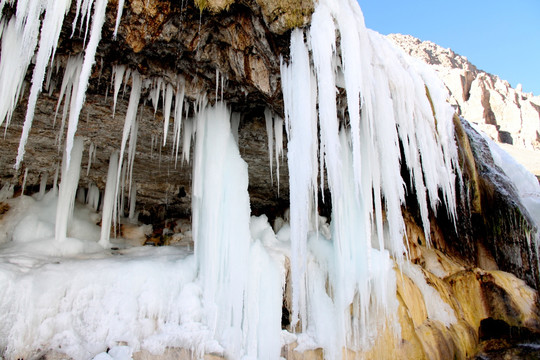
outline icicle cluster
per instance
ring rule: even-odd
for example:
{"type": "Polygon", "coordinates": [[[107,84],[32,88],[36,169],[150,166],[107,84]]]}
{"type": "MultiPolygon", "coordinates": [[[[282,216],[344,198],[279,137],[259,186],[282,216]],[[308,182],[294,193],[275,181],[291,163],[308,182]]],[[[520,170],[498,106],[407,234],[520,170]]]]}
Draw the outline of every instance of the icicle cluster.
{"type": "MultiPolygon", "coordinates": [[[[35,63],[25,119],[15,166],[18,169],[23,161],[26,143],[32,124],[37,100],[43,86],[48,65],[52,64],[64,19],[71,6],[72,0],[45,1],[41,0],[17,1],[15,15],[10,19],[5,19],[0,15],[1,58],[0,65],[0,92],[3,96],[0,100],[0,125],[5,121],[7,126],[10,122],[13,111],[21,94],[25,74],[35,54],[35,63]]],[[[66,144],[68,165],[80,114],[84,101],[90,75],[94,64],[97,47],[100,41],[108,0],[77,0],[75,16],[72,27],[74,33],[79,23],[79,32],[86,23],[85,36],[86,49],[81,64],[68,64],[71,74],[64,82],[62,88],[70,87],[75,94],[71,103],[66,94],[66,104],[70,103],[69,123],[66,144]],[[90,23],[91,27],[88,42],[86,40],[90,23]]],[[[123,1],[119,1],[118,16],[115,34],[117,30],[123,7],[123,1]]],[[[0,3],[0,10],[8,3],[13,6],[14,0],[5,0],[0,3]]],[[[65,120],[66,109],[64,109],[63,124],[65,120]]]]}
{"type": "Polygon", "coordinates": [[[453,138],[452,109],[445,101],[447,95],[440,81],[427,70],[391,46],[382,36],[365,28],[362,13],[357,3],[346,0],[319,1],[308,32],[296,28],[291,35],[290,62],[281,66],[288,146],[291,210],[291,265],[293,288],[293,325],[301,321],[303,331],[328,325],[314,313],[310,287],[311,277],[307,253],[310,218],[317,207],[317,193],[318,175],[322,189],[326,177],[332,196],[332,230],[334,266],[329,269],[329,295],[335,312],[327,350],[337,355],[345,345],[354,348],[365,343],[370,336],[368,332],[381,312],[390,316],[396,311],[395,282],[390,255],[399,262],[406,254],[403,238],[405,228],[401,210],[405,202],[406,179],[401,178],[401,163],[405,164],[411,175],[410,186],[416,194],[426,236],[429,240],[429,209],[436,213],[438,204],[443,200],[451,217],[455,217],[454,170],[457,164],[457,152],[453,138]],[[337,87],[345,89],[346,105],[337,109],[337,87]],[[351,306],[355,315],[351,322],[351,306]]]}

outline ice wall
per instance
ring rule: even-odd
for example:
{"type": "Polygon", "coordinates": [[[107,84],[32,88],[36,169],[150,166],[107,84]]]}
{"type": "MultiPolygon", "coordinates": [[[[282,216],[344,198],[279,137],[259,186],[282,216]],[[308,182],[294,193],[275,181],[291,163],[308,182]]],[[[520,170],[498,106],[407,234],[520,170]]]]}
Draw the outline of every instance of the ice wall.
{"type": "Polygon", "coordinates": [[[193,235],[195,239],[195,254],[205,313],[205,321],[215,339],[223,346],[228,357],[238,359],[246,355],[261,359],[274,359],[280,356],[280,330],[282,281],[279,272],[260,243],[252,243],[250,228],[250,209],[247,165],[242,159],[231,131],[230,121],[231,115],[225,104],[219,103],[215,106],[205,108],[198,114],[195,157],[193,171],[193,235]]]}
{"type": "Polygon", "coordinates": [[[326,350],[331,354],[338,354],[342,345],[354,348],[365,345],[371,331],[378,326],[374,319],[381,315],[390,318],[395,311],[395,280],[392,276],[392,256],[399,264],[406,256],[402,210],[405,200],[406,179],[401,176],[401,163],[405,164],[411,175],[409,186],[416,195],[427,240],[429,237],[429,210],[436,214],[438,203],[444,202],[451,218],[455,218],[455,169],[457,165],[457,153],[453,135],[452,108],[446,102],[446,93],[442,84],[430,71],[391,46],[382,36],[365,28],[362,14],[357,2],[345,0],[333,1],[319,1],[312,18],[312,24],[308,30],[292,30],[288,65],[282,62],[281,68],[288,146],[291,210],[291,272],[293,287],[292,324],[301,323],[304,331],[316,325],[319,321],[310,309],[313,305],[310,295],[311,273],[307,266],[307,249],[310,227],[310,215],[316,210],[318,181],[323,188],[325,177],[332,195],[332,215],[333,267],[328,269],[329,303],[334,308],[335,330],[326,350]],[[338,87],[346,92],[343,100],[337,100],[338,87]],[[352,322],[349,315],[351,305],[355,316],[352,322]]]}

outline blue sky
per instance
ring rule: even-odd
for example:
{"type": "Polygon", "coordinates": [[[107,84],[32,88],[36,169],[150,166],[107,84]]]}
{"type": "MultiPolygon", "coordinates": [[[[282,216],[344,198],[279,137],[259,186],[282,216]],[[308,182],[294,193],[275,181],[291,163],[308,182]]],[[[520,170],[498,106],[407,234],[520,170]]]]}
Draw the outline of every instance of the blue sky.
{"type": "Polygon", "coordinates": [[[499,76],[510,83],[514,87],[521,83],[525,92],[532,92],[536,95],[540,95],[540,0],[467,0],[455,0],[451,1],[435,0],[358,0],[364,14],[366,26],[383,34],[395,33],[410,34],[422,40],[430,40],[445,48],[450,48],[459,54],[465,56],[480,69],[499,76]]]}

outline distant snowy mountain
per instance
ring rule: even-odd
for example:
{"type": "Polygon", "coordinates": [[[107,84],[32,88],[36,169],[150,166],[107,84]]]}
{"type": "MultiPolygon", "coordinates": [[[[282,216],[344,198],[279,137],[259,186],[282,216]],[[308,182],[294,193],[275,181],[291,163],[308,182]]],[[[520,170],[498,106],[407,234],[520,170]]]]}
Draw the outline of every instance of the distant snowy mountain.
{"type": "Polygon", "coordinates": [[[480,70],[465,57],[457,54],[450,49],[443,48],[429,41],[422,41],[410,35],[391,34],[386,37],[400,47],[407,53],[432,66],[437,72],[445,83],[451,95],[451,102],[458,108],[458,113],[469,121],[475,124],[519,160],[536,175],[540,175],[540,96],[535,96],[531,93],[524,93],[519,84],[514,90],[506,80],[480,70]]]}

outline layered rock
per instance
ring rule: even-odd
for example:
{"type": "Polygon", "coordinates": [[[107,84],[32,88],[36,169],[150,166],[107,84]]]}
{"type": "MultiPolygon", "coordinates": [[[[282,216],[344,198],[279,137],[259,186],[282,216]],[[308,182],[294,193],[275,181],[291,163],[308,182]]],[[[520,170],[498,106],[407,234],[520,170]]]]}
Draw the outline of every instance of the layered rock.
{"type": "Polygon", "coordinates": [[[443,48],[429,41],[422,41],[409,35],[391,34],[387,36],[391,41],[410,55],[419,59],[433,67],[445,83],[451,95],[451,101],[456,107],[458,113],[469,121],[476,124],[494,140],[500,143],[511,144],[519,148],[540,151],[540,96],[535,96],[531,93],[524,93],[519,85],[515,89],[506,81],[501,79],[497,76],[484,72],[469,62],[467,58],[457,54],[450,49],[443,48]]]}

